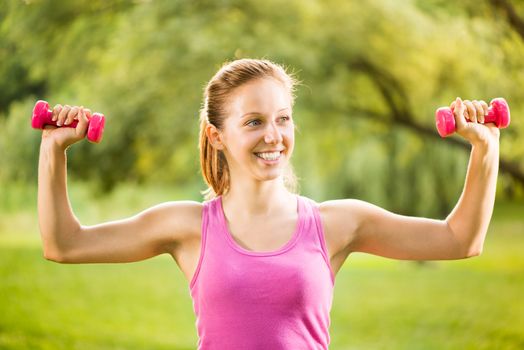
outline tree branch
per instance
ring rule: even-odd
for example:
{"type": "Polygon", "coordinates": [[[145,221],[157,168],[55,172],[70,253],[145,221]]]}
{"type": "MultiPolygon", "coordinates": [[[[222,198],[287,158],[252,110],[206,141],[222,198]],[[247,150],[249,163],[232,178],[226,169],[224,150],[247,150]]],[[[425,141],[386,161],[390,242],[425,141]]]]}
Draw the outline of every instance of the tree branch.
{"type": "Polygon", "coordinates": [[[524,21],[517,13],[514,7],[510,1],[506,0],[490,0],[493,7],[498,8],[504,11],[507,17],[509,23],[513,28],[520,36],[524,41],[524,21]]]}
{"type": "MultiPolygon", "coordinates": [[[[352,108],[356,115],[369,118],[390,124],[400,125],[409,129],[417,132],[417,135],[422,135],[441,139],[434,127],[429,127],[416,121],[410,108],[408,98],[406,92],[399,82],[393,75],[367,60],[363,58],[359,58],[349,64],[350,69],[355,69],[367,75],[377,87],[390,110],[390,114],[385,114],[370,110],[359,108],[352,108]]],[[[524,186],[524,172],[517,163],[511,161],[501,156],[499,165],[501,172],[508,174],[515,180],[524,186]]],[[[447,141],[455,146],[469,152],[470,146],[468,143],[456,138],[450,137],[447,141]]],[[[505,1],[503,0],[492,0],[495,1],[505,1]]]]}

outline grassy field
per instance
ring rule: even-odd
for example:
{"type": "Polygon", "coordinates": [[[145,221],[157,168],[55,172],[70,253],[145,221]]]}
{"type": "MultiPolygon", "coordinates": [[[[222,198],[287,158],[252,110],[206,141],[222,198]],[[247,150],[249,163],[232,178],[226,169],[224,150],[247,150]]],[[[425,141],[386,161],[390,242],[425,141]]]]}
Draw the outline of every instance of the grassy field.
{"type": "MultiPolygon", "coordinates": [[[[194,316],[187,283],[173,260],[166,255],[138,263],[120,264],[62,265],[43,260],[36,216],[35,189],[10,189],[10,199],[4,194],[0,207],[0,349],[194,349],[197,341],[194,316]]],[[[391,260],[364,254],[351,255],[337,277],[331,327],[331,349],[524,349],[524,204],[497,204],[483,254],[479,257],[464,260],[428,262],[424,264],[391,260]]],[[[71,199],[77,215],[84,224],[124,217],[162,200],[189,198],[164,190],[134,191],[126,187],[104,200],[90,200],[86,187],[71,187],[71,199]]]]}

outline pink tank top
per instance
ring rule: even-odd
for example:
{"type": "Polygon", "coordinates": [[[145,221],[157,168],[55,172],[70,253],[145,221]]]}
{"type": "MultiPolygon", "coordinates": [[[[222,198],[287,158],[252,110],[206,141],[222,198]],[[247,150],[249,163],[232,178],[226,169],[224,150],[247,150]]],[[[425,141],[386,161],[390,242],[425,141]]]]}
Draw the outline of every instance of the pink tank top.
{"type": "Polygon", "coordinates": [[[199,338],[198,349],[250,349],[278,350],[283,349],[328,349],[330,317],[335,279],[329,261],[318,209],[314,200],[296,194],[298,209],[298,222],[292,238],[278,250],[267,252],[254,252],[241,247],[230,234],[222,206],[221,195],[203,203],[201,252],[196,270],[189,286],[196,318],[196,325],[199,338]]]}

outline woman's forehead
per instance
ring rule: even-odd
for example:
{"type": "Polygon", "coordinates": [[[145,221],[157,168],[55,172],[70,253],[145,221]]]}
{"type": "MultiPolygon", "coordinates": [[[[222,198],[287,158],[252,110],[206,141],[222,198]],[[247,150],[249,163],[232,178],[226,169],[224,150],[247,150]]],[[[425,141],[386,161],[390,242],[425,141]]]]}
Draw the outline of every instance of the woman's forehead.
{"type": "Polygon", "coordinates": [[[259,79],[245,84],[236,89],[231,96],[229,105],[231,113],[236,114],[240,117],[247,113],[272,113],[287,108],[291,109],[291,93],[282,83],[274,79],[259,79]]]}

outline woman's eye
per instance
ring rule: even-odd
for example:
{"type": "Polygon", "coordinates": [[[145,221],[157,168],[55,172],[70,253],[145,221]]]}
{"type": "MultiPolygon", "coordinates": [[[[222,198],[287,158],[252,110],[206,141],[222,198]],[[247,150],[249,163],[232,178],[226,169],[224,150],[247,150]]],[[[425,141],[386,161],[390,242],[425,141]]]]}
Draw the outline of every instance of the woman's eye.
{"type": "MultiPolygon", "coordinates": [[[[256,120],[252,120],[246,123],[246,125],[252,126],[256,126],[260,124],[252,124],[255,123],[260,123],[260,119],[254,119],[256,120]]],[[[291,119],[289,116],[285,115],[283,116],[281,116],[280,119],[287,121],[291,119]]]]}

